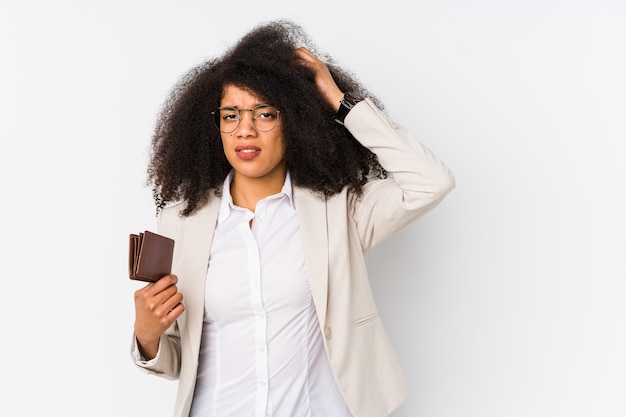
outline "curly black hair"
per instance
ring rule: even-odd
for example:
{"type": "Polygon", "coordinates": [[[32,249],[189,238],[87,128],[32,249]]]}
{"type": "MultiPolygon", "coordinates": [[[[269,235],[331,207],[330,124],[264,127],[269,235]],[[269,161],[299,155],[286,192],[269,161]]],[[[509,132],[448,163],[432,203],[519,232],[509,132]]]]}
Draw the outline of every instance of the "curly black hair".
{"type": "Polygon", "coordinates": [[[365,89],[352,73],[339,67],[329,56],[318,52],[302,27],[288,20],[275,20],[255,27],[220,57],[207,60],[184,74],[171,90],[159,113],[152,139],[147,184],[151,185],[158,212],[169,203],[182,201],[186,204],[180,215],[187,216],[215,196],[220,196],[222,183],[232,168],[225,157],[219,131],[214,127],[211,111],[219,107],[225,85],[232,85],[249,90],[281,111],[281,124],[285,147],[285,161],[294,185],[309,189],[321,198],[327,198],[347,187],[358,195],[366,182],[372,178],[385,178],[387,174],[375,154],[358,142],[345,127],[335,121],[336,114],[325,101],[316,87],[313,71],[298,61],[294,50],[304,45],[326,63],[338,87],[343,91],[351,91],[368,97],[382,110],[383,104],[365,89]]]}

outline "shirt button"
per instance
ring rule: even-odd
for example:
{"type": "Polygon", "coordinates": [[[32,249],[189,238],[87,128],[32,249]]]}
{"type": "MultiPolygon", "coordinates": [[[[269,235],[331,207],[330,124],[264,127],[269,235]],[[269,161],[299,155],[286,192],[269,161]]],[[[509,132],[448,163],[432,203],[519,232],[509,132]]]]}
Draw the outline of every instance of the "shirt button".
{"type": "Polygon", "coordinates": [[[326,326],[324,332],[326,339],[331,339],[332,337],[332,332],[330,326],[326,326]]]}

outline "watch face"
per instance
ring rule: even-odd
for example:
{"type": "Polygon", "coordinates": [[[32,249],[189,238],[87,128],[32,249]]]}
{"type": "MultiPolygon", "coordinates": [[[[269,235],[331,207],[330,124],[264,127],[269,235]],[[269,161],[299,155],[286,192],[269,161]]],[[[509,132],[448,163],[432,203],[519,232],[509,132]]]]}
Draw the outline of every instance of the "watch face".
{"type": "Polygon", "coordinates": [[[354,105],[362,100],[363,99],[355,94],[357,93],[350,92],[346,92],[342,101],[344,101],[346,106],[351,109],[354,105]]]}

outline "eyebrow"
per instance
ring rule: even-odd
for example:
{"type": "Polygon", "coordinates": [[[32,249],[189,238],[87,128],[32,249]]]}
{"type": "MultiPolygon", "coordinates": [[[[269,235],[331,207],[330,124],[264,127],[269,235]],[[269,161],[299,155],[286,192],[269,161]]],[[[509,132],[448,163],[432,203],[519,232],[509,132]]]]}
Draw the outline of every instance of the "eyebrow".
{"type": "Polygon", "coordinates": [[[260,106],[268,106],[275,107],[274,105],[266,102],[261,102],[257,104],[256,104],[249,108],[240,108],[239,106],[233,105],[222,105],[218,107],[220,108],[234,108],[240,110],[251,110],[260,106]]]}

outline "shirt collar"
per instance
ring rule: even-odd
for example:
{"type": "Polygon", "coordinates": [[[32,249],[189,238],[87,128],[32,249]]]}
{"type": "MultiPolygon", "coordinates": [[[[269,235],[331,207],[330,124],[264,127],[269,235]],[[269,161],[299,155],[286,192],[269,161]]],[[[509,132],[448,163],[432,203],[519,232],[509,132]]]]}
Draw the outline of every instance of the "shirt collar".
{"type": "MultiPolygon", "coordinates": [[[[221,223],[227,219],[230,215],[235,206],[232,200],[232,196],[230,192],[230,187],[234,173],[232,169],[226,178],[223,184],[222,191],[222,197],[218,217],[218,223],[221,223]]],[[[287,197],[290,207],[295,210],[295,206],[293,200],[293,189],[289,171],[287,171],[283,186],[280,192],[272,196],[265,197],[268,199],[271,198],[279,198],[285,196],[287,197]]]]}

